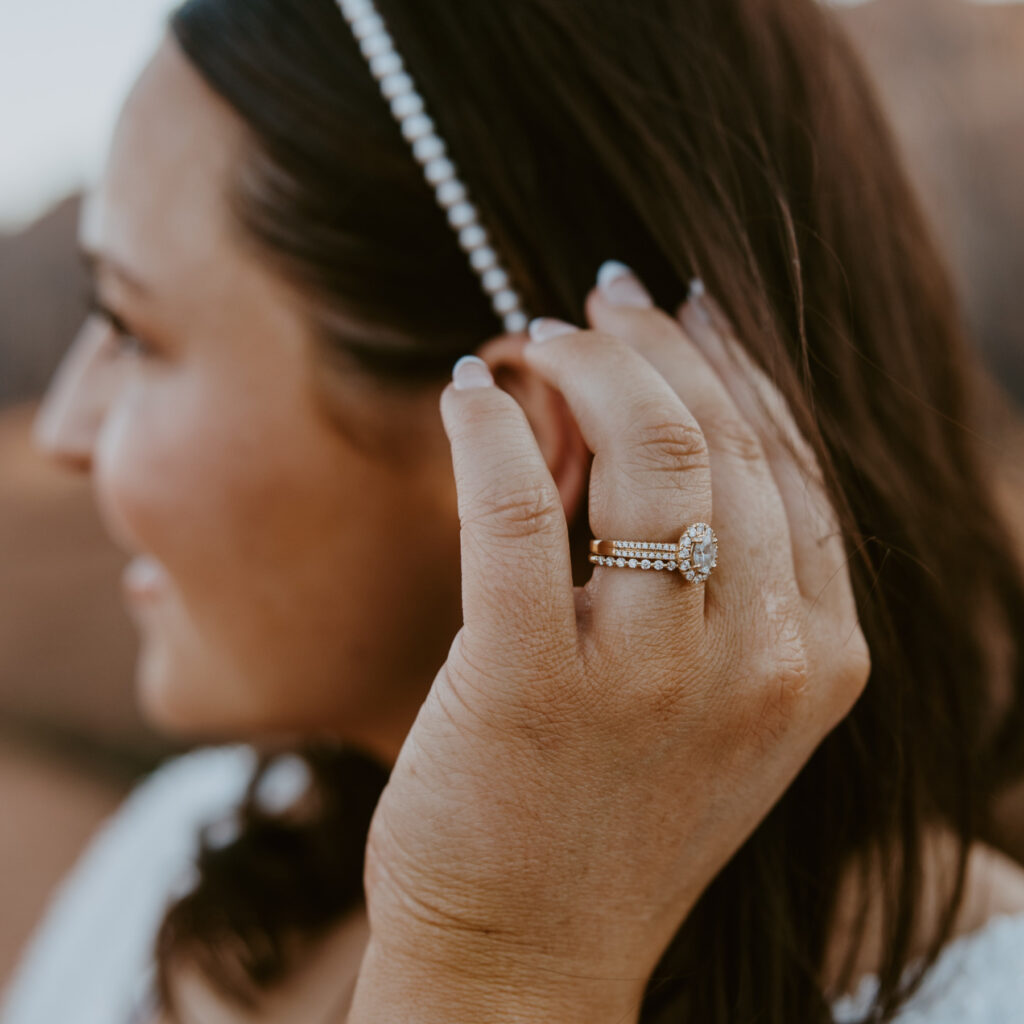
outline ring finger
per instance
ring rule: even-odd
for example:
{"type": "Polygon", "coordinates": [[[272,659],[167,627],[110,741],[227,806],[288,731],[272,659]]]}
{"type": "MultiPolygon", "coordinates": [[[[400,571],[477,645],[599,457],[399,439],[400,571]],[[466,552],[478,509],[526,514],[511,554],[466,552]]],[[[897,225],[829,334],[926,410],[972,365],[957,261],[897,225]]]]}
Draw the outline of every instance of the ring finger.
{"type": "MultiPolygon", "coordinates": [[[[563,394],[595,459],[591,479],[590,510],[591,526],[601,539],[677,542],[686,524],[712,521],[710,468],[706,443],[697,421],[663,377],[638,353],[618,340],[596,332],[586,332],[548,319],[530,326],[534,340],[526,355],[538,373],[563,394]]],[[[704,585],[683,583],[678,573],[597,569],[591,588],[590,622],[580,624],[585,634],[589,628],[603,640],[609,635],[665,642],[667,609],[677,625],[680,614],[691,627],[704,626],[704,585]],[[683,588],[678,600],[666,603],[656,578],[661,576],[661,583],[683,588]]]]}
{"type": "Polygon", "coordinates": [[[781,592],[793,598],[797,591],[787,513],[760,436],[739,409],[716,371],[684,334],[680,326],[657,308],[633,275],[628,276],[627,304],[613,302],[603,289],[592,292],[586,308],[592,323],[626,341],[660,373],[696,418],[708,443],[716,520],[714,524],[724,552],[715,575],[708,583],[712,615],[720,609],[732,616],[742,607],[756,614],[766,599],[772,601],[781,592]]]}

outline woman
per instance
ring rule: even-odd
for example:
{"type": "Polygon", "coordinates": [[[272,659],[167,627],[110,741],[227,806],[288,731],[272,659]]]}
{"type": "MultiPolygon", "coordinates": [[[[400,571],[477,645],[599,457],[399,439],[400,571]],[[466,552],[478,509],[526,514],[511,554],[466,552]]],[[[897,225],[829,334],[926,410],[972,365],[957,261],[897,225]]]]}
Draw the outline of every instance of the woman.
{"type": "MultiPolygon", "coordinates": [[[[142,641],[137,687],[150,718],[173,733],[250,742],[175,763],[134,795],[48,921],[11,1002],[18,1024],[57,968],[55,945],[77,928],[74,964],[135,964],[154,935],[160,1013],[168,1019],[364,1020],[821,1021],[910,1018],[1005,1021],[1021,1003],[1024,874],[984,842],[992,797],[1020,772],[1024,671],[1018,635],[1024,593],[970,428],[969,362],[945,276],[861,73],[826,12],[799,0],[657,2],[381,3],[380,10],[514,283],[499,309],[481,287],[454,232],[385,103],[355,36],[330,0],[190,0],[126,104],[104,177],[83,215],[82,239],[96,270],[97,310],[74,345],[39,417],[37,438],[55,457],[90,471],[109,532],[136,556],[125,578],[142,641]],[[624,538],[666,545],[693,523],[684,576],[659,560],[588,543],[624,538]],[[181,890],[194,827],[223,808],[181,890]],[[105,881],[114,891],[101,907],[85,893],[105,881]],[[97,932],[132,949],[95,951],[97,932]],[[522,336],[523,309],[547,314],[522,336]]],[[[107,984],[92,1003],[68,981],[69,1013],[115,1020],[129,987],[107,984]]]]}

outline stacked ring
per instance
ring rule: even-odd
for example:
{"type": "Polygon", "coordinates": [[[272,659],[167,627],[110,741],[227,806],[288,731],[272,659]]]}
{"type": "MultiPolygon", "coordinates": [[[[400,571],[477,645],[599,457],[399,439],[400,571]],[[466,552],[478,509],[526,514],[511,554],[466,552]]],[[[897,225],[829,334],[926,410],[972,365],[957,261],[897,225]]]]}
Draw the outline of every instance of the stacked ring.
{"type": "Polygon", "coordinates": [[[705,582],[717,564],[718,540],[712,528],[707,523],[696,523],[688,528],[677,542],[613,541],[594,539],[590,542],[590,563],[607,567],[627,568],[651,571],[679,571],[689,583],[705,582]]]}

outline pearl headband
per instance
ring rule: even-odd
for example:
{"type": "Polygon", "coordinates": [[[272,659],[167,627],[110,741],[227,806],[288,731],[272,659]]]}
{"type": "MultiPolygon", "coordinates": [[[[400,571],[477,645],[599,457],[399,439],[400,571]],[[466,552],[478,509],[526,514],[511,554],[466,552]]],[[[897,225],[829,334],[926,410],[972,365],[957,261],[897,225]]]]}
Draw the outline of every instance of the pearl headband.
{"type": "Polygon", "coordinates": [[[349,25],[392,112],[435,194],[438,204],[446,211],[449,223],[458,235],[459,242],[507,332],[518,333],[525,330],[529,319],[523,309],[521,299],[494,248],[454,164],[447,154],[447,147],[436,131],[432,120],[425,111],[425,104],[372,0],[338,0],[341,11],[349,25]]]}

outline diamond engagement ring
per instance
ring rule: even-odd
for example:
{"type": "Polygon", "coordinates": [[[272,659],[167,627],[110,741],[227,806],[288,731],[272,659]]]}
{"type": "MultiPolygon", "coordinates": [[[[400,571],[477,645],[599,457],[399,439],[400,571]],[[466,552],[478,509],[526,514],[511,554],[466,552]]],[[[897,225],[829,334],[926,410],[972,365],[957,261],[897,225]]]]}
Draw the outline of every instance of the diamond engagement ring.
{"type": "Polygon", "coordinates": [[[712,528],[707,523],[697,523],[688,528],[678,542],[612,541],[593,539],[590,543],[590,562],[600,566],[659,571],[678,571],[691,583],[705,582],[717,564],[718,540],[712,528]]]}

